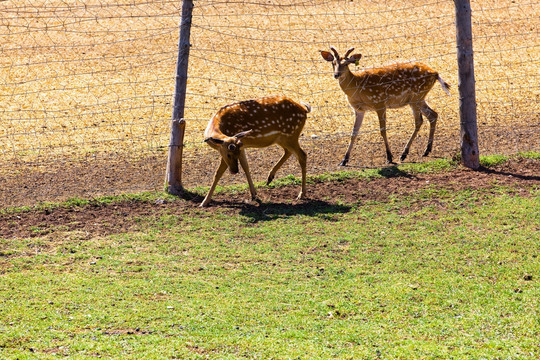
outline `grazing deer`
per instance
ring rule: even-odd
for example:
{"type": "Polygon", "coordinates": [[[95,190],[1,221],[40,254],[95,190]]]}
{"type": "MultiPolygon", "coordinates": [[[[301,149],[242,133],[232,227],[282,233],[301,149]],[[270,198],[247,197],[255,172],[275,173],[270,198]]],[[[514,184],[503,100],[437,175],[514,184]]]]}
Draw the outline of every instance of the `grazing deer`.
{"type": "Polygon", "coordinates": [[[425,97],[432,88],[436,81],[439,81],[444,91],[449,95],[450,86],[442,79],[436,71],[421,63],[402,63],[371,69],[367,69],[362,72],[354,74],[349,70],[349,64],[359,62],[361,54],[348,55],[355,49],[351,47],[341,58],[334,47],[330,47],[334,55],[326,51],[320,51],[323,59],[332,63],[334,71],[334,78],[339,80],[339,84],[342,90],[346,95],[350,104],[355,111],[356,117],[349,146],[340,166],[345,166],[349,160],[350,154],[362,123],[365,111],[372,110],[376,112],[379,118],[380,132],[383,138],[386,150],[387,162],[393,164],[393,160],[386,133],[386,109],[391,108],[398,108],[408,105],[412,108],[415,121],[415,129],[405,147],[399,160],[404,161],[408,154],[411,144],[416,137],[423,122],[422,114],[426,116],[430,123],[430,129],[428,143],[423,156],[427,156],[431,152],[438,114],[426,104],[425,97]]]}
{"type": "Polygon", "coordinates": [[[207,195],[200,206],[207,206],[218,182],[227,168],[234,174],[238,173],[238,160],[246,175],[253,201],[258,199],[251,177],[245,152],[245,148],[261,148],[276,144],[280,146],[286,151],[270,172],[267,179],[267,185],[273,180],[277,171],[293,153],[300,163],[302,174],[302,184],[298,199],[304,198],[306,191],[306,153],[300,148],[299,137],[304,126],[307,116],[311,109],[309,105],[302,105],[286,97],[277,96],[239,102],[222,107],[211,119],[205,131],[205,142],[221,154],[221,162],[215,173],[213,182],[207,195]],[[227,134],[236,134],[231,137],[227,134]]]}

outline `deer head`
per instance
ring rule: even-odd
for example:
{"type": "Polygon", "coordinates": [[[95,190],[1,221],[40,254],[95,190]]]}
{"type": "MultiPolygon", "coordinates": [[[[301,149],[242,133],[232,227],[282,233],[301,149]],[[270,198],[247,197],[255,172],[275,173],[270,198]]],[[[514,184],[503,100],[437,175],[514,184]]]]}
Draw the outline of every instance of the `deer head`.
{"type": "Polygon", "coordinates": [[[324,60],[331,62],[334,70],[334,78],[339,79],[342,74],[348,69],[349,64],[355,63],[356,65],[363,55],[359,54],[354,54],[349,57],[349,55],[355,48],[351,48],[345,53],[344,57],[340,57],[336,49],[332,45],[330,48],[334,54],[334,55],[327,51],[320,51],[321,55],[324,60]]]}
{"type": "Polygon", "coordinates": [[[238,164],[238,160],[243,144],[240,139],[250,134],[253,130],[248,130],[237,134],[231,137],[226,137],[220,138],[214,137],[210,137],[204,140],[204,141],[213,145],[219,151],[222,158],[228,166],[229,170],[232,174],[237,174],[239,171],[238,164]]]}

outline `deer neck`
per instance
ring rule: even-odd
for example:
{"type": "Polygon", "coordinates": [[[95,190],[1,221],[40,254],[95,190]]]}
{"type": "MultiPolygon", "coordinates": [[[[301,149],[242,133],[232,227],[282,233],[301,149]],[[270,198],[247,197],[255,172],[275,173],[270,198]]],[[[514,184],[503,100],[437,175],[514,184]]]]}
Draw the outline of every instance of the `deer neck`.
{"type": "Polygon", "coordinates": [[[210,138],[224,140],[229,137],[227,136],[221,132],[220,127],[220,121],[216,119],[212,120],[214,121],[210,121],[205,131],[204,135],[205,139],[210,138]]]}
{"type": "Polygon", "coordinates": [[[362,80],[358,76],[354,75],[350,70],[348,65],[344,70],[339,78],[339,84],[342,90],[349,98],[353,98],[358,95],[359,83],[362,80]]]}

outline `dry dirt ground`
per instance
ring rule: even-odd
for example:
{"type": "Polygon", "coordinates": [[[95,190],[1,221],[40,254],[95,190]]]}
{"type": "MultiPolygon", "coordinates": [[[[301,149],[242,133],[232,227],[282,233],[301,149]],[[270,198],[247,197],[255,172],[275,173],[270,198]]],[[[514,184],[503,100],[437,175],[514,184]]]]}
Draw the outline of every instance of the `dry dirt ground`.
{"type": "MultiPolygon", "coordinates": [[[[167,157],[166,148],[144,157],[131,156],[125,149],[112,153],[94,153],[85,158],[74,159],[69,157],[50,160],[47,155],[35,162],[5,162],[0,160],[0,209],[8,207],[31,206],[41,202],[61,202],[75,197],[87,199],[102,196],[163,190],[167,157]]],[[[538,136],[533,135],[540,131],[540,122],[510,132],[497,129],[480,129],[481,155],[496,154],[511,155],[519,152],[538,151],[538,136]]],[[[349,137],[313,139],[302,137],[300,144],[308,155],[307,168],[308,176],[344,170],[338,166],[348,146],[349,137]]],[[[218,153],[207,146],[187,147],[184,151],[182,184],[188,189],[211,184],[213,174],[219,163],[218,153]]],[[[420,133],[414,143],[406,162],[420,162],[452,157],[459,153],[459,132],[436,134],[433,152],[427,157],[421,157],[427,143],[427,130],[420,133]]],[[[383,167],[386,161],[382,138],[377,134],[375,141],[370,142],[363,136],[356,142],[346,171],[383,167]]],[[[258,182],[266,180],[267,173],[282,155],[283,151],[278,145],[263,149],[248,149],[248,157],[250,168],[254,181],[258,182]]],[[[300,177],[300,170],[297,160],[291,157],[277,174],[278,178],[291,174],[300,177]]],[[[402,137],[390,137],[389,141],[395,158],[399,157],[407,139],[402,137]]],[[[243,174],[234,177],[227,174],[220,181],[221,185],[246,183],[243,174]]]]}
{"type": "MultiPolygon", "coordinates": [[[[272,189],[265,187],[259,189],[259,195],[263,201],[261,204],[244,201],[250,197],[248,191],[231,194],[216,194],[209,208],[195,211],[202,199],[200,195],[187,194],[183,200],[126,201],[105,205],[95,202],[85,206],[62,207],[0,214],[0,238],[26,237],[61,234],[66,231],[76,231],[81,237],[86,238],[130,231],[137,231],[142,225],[136,220],[142,217],[158,217],[164,214],[176,214],[182,216],[206,216],[216,211],[251,217],[255,221],[264,221],[280,214],[299,214],[314,215],[324,213],[340,213],[349,211],[351,207],[343,204],[362,204],[371,201],[387,201],[393,196],[405,197],[427,188],[455,191],[466,189],[481,189],[485,195],[504,187],[512,189],[511,193],[521,196],[534,196],[531,190],[540,188],[540,160],[514,158],[500,165],[475,171],[460,167],[449,171],[432,174],[410,174],[399,170],[395,167],[382,168],[381,178],[347,180],[339,182],[317,182],[308,185],[308,199],[300,201],[293,200],[299,191],[299,186],[289,186],[272,189]]],[[[432,198],[412,201],[409,212],[428,205],[445,207],[444,203],[432,198]]]]}

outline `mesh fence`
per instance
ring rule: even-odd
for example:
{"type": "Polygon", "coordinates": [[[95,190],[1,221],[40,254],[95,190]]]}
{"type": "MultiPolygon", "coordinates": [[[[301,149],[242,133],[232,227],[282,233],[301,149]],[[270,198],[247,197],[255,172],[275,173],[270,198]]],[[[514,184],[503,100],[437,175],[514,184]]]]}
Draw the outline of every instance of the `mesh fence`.
{"type": "MultiPolygon", "coordinates": [[[[133,1],[85,0],[75,1],[0,1],[0,205],[24,205],[42,201],[162,188],[166,162],[182,1],[133,1]]],[[[184,186],[209,185],[219,158],[203,142],[203,132],[211,115],[223,105],[240,100],[271,95],[286,95],[313,106],[300,142],[308,154],[308,173],[313,174],[335,170],[347,147],[355,115],[333,76],[331,66],[321,58],[319,50],[328,50],[332,44],[342,53],[352,46],[364,56],[354,71],[400,61],[420,61],[435,69],[453,88],[449,97],[437,84],[427,97],[428,104],[440,114],[432,157],[448,157],[459,153],[459,131],[454,3],[446,0],[380,1],[358,0],[351,1],[293,0],[222,1],[196,0],[193,15],[186,108],[187,123],[184,156],[184,186]]],[[[486,1],[472,1],[480,154],[499,153],[504,154],[540,150],[539,86],[540,44],[540,3],[536,1],[486,1]]],[[[384,166],[385,153],[375,112],[367,114],[349,164],[356,168],[384,166]]],[[[399,154],[415,126],[409,107],[387,111],[388,138],[395,155],[399,154]]],[[[249,151],[253,177],[259,182],[282,153],[278,148],[249,151]]],[[[411,149],[408,161],[421,161],[429,130],[425,124],[411,149]]],[[[299,166],[290,159],[278,175],[299,174],[299,166]]],[[[244,182],[243,177],[224,177],[223,182],[244,182]]]]}

